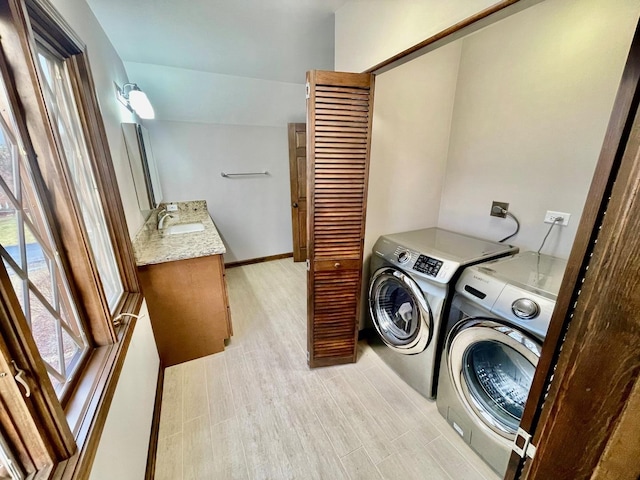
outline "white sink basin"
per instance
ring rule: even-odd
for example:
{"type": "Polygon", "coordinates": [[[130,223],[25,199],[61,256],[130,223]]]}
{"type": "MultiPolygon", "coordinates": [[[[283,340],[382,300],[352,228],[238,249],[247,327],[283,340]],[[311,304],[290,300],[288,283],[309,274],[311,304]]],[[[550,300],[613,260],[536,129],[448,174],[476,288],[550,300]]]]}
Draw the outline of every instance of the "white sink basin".
{"type": "Polygon", "coordinates": [[[166,227],[166,232],[171,235],[180,234],[190,233],[202,231],[205,229],[204,225],[200,222],[196,222],[194,223],[189,223],[179,224],[173,225],[166,227]]]}

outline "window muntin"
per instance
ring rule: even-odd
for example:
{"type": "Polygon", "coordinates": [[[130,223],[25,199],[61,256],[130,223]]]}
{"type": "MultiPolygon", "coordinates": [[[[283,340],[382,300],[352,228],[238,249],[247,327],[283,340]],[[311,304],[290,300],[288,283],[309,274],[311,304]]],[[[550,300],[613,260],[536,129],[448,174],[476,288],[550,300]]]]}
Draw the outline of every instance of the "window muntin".
{"type": "MultiPolygon", "coordinates": [[[[58,396],[62,396],[79,370],[83,359],[88,352],[90,345],[73,303],[68,283],[40,202],[36,192],[35,184],[29,164],[17,135],[14,120],[3,115],[0,119],[0,256],[6,269],[40,355],[58,396]]],[[[4,84],[0,95],[5,96],[4,84]]]]}
{"type": "Polygon", "coordinates": [[[46,81],[43,85],[45,98],[53,116],[65,156],[66,162],[70,172],[97,267],[110,310],[114,311],[124,291],[123,285],[109,233],[106,220],[91,164],[88,150],[73,93],[68,70],[64,62],[43,47],[38,46],[38,55],[40,66],[46,81]]]}

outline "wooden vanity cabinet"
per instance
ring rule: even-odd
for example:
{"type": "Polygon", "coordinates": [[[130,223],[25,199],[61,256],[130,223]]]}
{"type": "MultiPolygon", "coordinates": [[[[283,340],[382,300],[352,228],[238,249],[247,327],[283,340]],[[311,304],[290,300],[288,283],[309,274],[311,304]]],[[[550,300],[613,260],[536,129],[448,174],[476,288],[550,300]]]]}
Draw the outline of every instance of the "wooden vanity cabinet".
{"type": "Polygon", "coordinates": [[[137,267],[147,305],[162,367],[166,367],[225,350],[223,341],[233,335],[227,295],[222,255],[207,256],[141,266],[137,267]]]}

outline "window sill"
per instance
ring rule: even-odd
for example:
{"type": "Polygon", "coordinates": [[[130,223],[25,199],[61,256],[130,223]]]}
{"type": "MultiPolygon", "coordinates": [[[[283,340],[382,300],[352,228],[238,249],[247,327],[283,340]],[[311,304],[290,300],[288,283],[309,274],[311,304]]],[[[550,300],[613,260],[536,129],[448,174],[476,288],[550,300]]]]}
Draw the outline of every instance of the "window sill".
{"type": "MultiPolygon", "coordinates": [[[[67,420],[76,440],[77,450],[73,456],[45,472],[39,472],[36,479],[76,480],[88,478],[104,426],[136,324],[136,319],[128,316],[117,330],[117,343],[96,348],[90,355],[84,372],[68,402],[65,409],[67,420]]],[[[143,299],[140,293],[127,295],[126,304],[131,307],[127,310],[138,315],[143,299]]]]}

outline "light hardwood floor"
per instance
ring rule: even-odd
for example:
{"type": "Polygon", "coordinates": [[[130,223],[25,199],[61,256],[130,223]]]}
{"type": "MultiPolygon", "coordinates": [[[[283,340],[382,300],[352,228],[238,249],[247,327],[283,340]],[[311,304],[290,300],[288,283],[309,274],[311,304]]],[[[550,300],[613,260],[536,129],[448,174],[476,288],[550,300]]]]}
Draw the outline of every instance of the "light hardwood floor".
{"type": "Polygon", "coordinates": [[[498,477],[463,443],[438,413],[434,402],[424,399],[394,374],[363,341],[359,345],[359,358],[356,364],[310,370],[306,363],[306,273],[304,264],[285,259],[226,270],[234,332],[234,336],[224,352],[168,368],[165,373],[155,480],[254,479],[311,479],[332,480],[415,479],[494,480],[498,477]]]}

